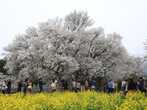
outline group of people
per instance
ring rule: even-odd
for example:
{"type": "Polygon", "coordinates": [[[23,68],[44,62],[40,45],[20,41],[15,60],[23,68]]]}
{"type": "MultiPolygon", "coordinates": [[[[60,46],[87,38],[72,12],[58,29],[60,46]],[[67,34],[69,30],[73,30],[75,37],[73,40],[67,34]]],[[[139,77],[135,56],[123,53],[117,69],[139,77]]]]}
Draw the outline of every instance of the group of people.
{"type": "MultiPolygon", "coordinates": [[[[33,89],[33,85],[32,81],[27,78],[27,79],[24,80],[26,81],[21,81],[21,80],[17,82],[17,92],[22,92],[22,90],[25,95],[28,91],[28,93],[32,93],[33,89]]],[[[39,92],[42,92],[43,90],[43,82],[41,77],[38,81],[39,88],[39,92]]]]}
{"type": "MultiPolygon", "coordinates": [[[[65,80],[66,81],[61,81],[64,82],[61,87],[65,89],[63,90],[71,90],[75,92],[90,90],[99,91],[103,91],[108,93],[112,93],[117,91],[121,91],[125,96],[126,94],[129,90],[135,91],[139,90],[137,91],[145,92],[146,94],[147,90],[146,92],[147,89],[145,85],[145,81],[144,81],[143,77],[138,78],[137,80],[131,79],[121,80],[120,82],[112,80],[113,79],[106,81],[107,82],[101,85],[102,86],[104,87],[99,87],[98,84],[99,83],[96,79],[86,80],[85,81],[73,80],[71,82],[71,88],[68,89],[68,83],[64,83],[67,81],[65,80]]],[[[58,84],[56,80],[54,84],[56,85],[58,84]]]]}
{"type": "Polygon", "coordinates": [[[90,80],[92,81],[87,80],[83,81],[77,80],[73,80],[75,79],[69,80],[62,79],[60,80],[53,80],[50,85],[51,92],[52,91],[58,91],[56,90],[64,91],[69,90],[74,92],[78,92],[88,90],[96,90],[96,88],[97,84],[95,83],[97,83],[96,80],[90,80]]]}
{"type": "MultiPolygon", "coordinates": [[[[78,80],[70,80],[70,81],[63,79],[59,80],[53,79],[50,83],[48,88],[49,88],[51,92],[57,91],[60,90],[62,91],[69,90],[76,92],[89,90],[93,90],[97,91],[100,90],[98,86],[98,81],[97,83],[96,79],[86,80],[82,81],[78,80]]],[[[120,90],[122,91],[122,94],[126,95],[127,91],[130,90],[138,90],[142,92],[146,92],[145,83],[144,84],[144,80],[142,77],[135,81],[133,79],[129,80],[123,80],[122,79],[121,84],[119,84],[115,81],[111,80],[108,80],[103,86],[103,91],[110,93],[111,93],[115,92],[116,88],[118,88],[118,85],[120,85],[119,89],[120,90]]],[[[33,89],[33,85],[32,81],[27,78],[23,81],[21,81],[21,80],[17,82],[17,92],[23,92],[24,94],[28,93],[32,93],[33,89]]],[[[7,80],[9,81],[2,81],[1,85],[0,83],[0,88],[4,94],[6,93],[10,94],[11,92],[11,80],[7,80]]],[[[40,92],[44,91],[43,84],[44,86],[44,82],[41,77],[37,82],[37,84],[39,88],[39,92],[40,92]]]]}
{"type": "MultiPolygon", "coordinates": [[[[145,82],[143,78],[141,76],[138,80],[134,81],[133,79],[127,80],[122,80],[120,86],[121,93],[124,95],[126,95],[129,90],[136,91],[138,90],[139,91],[146,93],[147,92],[147,88],[145,86],[145,82]]],[[[109,82],[108,80],[107,89],[108,93],[110,93],[114,92],[114,91],[118,85],[117,83],[112,80],[110,80],[109,82]]]]}

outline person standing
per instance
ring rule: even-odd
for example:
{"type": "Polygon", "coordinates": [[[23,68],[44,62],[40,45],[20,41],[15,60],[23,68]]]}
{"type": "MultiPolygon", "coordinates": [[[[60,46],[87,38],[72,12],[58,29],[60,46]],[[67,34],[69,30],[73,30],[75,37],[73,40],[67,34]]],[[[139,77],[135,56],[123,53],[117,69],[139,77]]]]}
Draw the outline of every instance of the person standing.
{"type": "Polygon", "coordinates": [[[128,87],[127,80],[123,80],[121,84],[121,87],[122,95],[126,96],[124,95],[126,95],[128,91],[128,87]]]}
{"type": "Polygon", "coordinates": [[[64,77],[62,80],[61,78],[60,84],[61,82],[61,87],[63,91],[68,90],[68,83],[66,79],[65,81],[64,77]]]}
{"type": "Polygon", "coordinates": [[[132,77],[129,81],[128,86],[128,90],[135,91],[137,90],[137,83],[132,77]]]}
{"type": "Polygon", "coordinates": [[[68,84],[67,80],[64,80],[63,86],[64,88],[64,90],[68,90],[68,84]]]}
{"type": "Polygon", "coordinates": [[[30,79],[28,82],[28,85],[27,89],[28,87],[28,91],[31,95],[32,91],[32,81],[30,79]]]}
{"type": "Polygon", "coordinates": [[[7,89],[6,81],[2,81],[2,93],[5,94],[7,89]]]}
{"type": "Polygon", "coordinates": [[[28,79],[25,79],[24,83],[23,84],[23,93],[26,94],[27,92],[28,83],[28,79]]]}
{"type": "Polygon", "coordinates": [[[22,86],[22,81],[20,79],[17,84],[17,92],[21,92],[22,86]]]}
{"type": "Polygon", "coordinates": [[[38,82],[39,86],[39,92],[42,92],[43,90],[43,81],[41,77],[38,82]]]}
{"type": "Polygon", "coordinates": [[[11,92],[11,80],[8,80],[7,85],[7,93],[10,94],[11,92]]]}
{"type": "Polygon", "coordinates": [[[85,82],[85,90],[88,90],[89,88],[89,83],[87,79],[85,82]]]}
{"type": "Polygon", "coordinates": [[[140,80],[137,82],[137,89],[142,92],[145,92],[145,88],[144,79],[142,77],[138,79],[140,80]]]}
{"type": "Polygon", "coordinates": [[[92,79],[91,84],[91,90],[96,90],[96,80],[94,79],[92,79]]]}
{"type": "Polygon", "coordinates": [[[113,93],[114,89],[114,85],[115,85],[113,80],[109,80],[107,85],[108,89],[108,93],[113,93]]]}
{"type": "Polygon", "coordinates": [[[85,91],[85,81],[83,79],[81,82],[81,91],[85,91]]]}
{"type": "Polygon", "coordinates": [[[61,91],[64,91],[65,90],[64,85],[65,81],[63,77],[60,81],[60,86],[59,86],[61,91]]]}
{"type": "Polygon", "coordinates": [[[81,85],[80,81],[77,81],[76,84],[76,92],[80,92],[81,90],[81,85]]]}
{"type": "Polygon", "coordinates": [[[54,93],[57,89],[57,80],[53,80],[51,84],[52,93],[53,91],[54,93]]]}
{"type": "Polygon", "coordinates": [[[74,80],[72,80],[72,91],[76,92],[76,81],[74,80]]]}

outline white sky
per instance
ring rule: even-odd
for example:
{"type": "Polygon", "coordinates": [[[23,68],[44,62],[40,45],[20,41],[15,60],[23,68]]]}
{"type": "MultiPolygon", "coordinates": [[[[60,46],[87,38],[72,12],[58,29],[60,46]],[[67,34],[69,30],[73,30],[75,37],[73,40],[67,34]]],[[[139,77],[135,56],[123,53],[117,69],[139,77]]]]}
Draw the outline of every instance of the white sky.
{"type": "Polygon", "coordinates": [[[6,46],[10,43],[11,43],[14,38],[15,35],[19,33],[24,33],[26,28],[30,26],[34,26],[38,24],[39,22],[43,22],[49,19],[50,18],[54,18],[58,16],[63,17],[67,14],[76,9],[77,10],[83,10],[88,12],[89,16],[95,20],[95,24],[97,27],[102,26],[105,30],[106,33],[115,32],[119,33],[123,38],[123,43],[128,50],[129,53],[133,55],[141,56],[144,54],[144,50],[143,43],[147,38],[147,0],[0,0],[0,54],[4,53],[3,48],[6,46]]]}

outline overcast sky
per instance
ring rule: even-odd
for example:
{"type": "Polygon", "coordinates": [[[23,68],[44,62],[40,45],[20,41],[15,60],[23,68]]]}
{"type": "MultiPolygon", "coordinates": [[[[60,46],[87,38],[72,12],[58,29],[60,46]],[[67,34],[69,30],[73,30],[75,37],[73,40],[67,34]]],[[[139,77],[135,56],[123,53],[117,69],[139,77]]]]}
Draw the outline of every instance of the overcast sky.
{"type": "Polygon", "coordinates": [[[11,43],[15,36],[16,35],[20,33],[24,33],[26,28],[30,26],[36,26],[39,22],[43,22],[48,20],[49,18],[62,17],[74,10],[83,10],[88,12],[89,16],[95,20],[95,26],[99,27],[100,25],[104,28],[106,33],[110,33],[115,32],[119,33],[123,38],[123,43],[126,48],[131,55],[135,55],[140,56],[144,55],[144,50],[143,43],[147,38],[147,0],[0,0],[0,54],[4,53],[3,48],[6,46],[10,43],[11,43]]]}

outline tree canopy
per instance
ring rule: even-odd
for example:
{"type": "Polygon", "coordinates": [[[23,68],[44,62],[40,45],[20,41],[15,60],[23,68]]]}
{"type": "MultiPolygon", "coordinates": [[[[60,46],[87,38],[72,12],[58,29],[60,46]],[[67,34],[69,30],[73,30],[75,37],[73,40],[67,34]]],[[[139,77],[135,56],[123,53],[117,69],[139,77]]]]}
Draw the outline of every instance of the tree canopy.
{"type": "MultiPolygon", "coordinates": [[[[116,33],[105,35],[104,29],[100,27],[96,28],[90,28],[93,22],[89,17],[86,12],[78,12],[74,11],[74,12],[66,16],[63,21],[57,20],[51,20],[42,23],[37,26],[39,27],[31,27],[26,30],[25,34],[17,35],[12,44],[8,45],[5,49],[7,53],[5,57],[7,61],[6,67],[9,69],[8,73],[13,74],[16,78],[23,79],[29,77],[33,79],[37,79],[41,77],[48,80],[54,78],[60,79],[64,77],[68,79],[72,78],[76,78],[81,80],[93,77],[108,77],[114,79],[118,79],[129,75],[130,74],[135,73],[134,67],[138,64],[134,63],[136,58],[132,59],[132,57],[127,52],[121,41],[122,37],[116,33]]],[[[139,73],[143,72],[140,69],[139,73]]]]}

